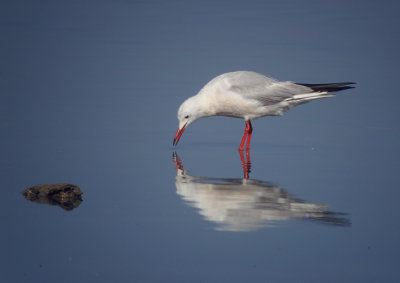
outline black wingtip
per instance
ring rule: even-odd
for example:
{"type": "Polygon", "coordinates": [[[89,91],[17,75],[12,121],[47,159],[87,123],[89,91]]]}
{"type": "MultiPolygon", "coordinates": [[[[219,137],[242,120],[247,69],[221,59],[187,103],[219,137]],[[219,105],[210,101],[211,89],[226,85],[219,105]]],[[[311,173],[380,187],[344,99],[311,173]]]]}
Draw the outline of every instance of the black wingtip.
{"type": "Polygon", "coordinates": [[[344,90],[349,89],[355,88],[355,86],[350,86],[356,84],[356,82],[342,82],[338,83],[334,83],[316,84],[296,83],[296,84],[311,88],[314,91],[318,91],[335,92],[344,90]]]}

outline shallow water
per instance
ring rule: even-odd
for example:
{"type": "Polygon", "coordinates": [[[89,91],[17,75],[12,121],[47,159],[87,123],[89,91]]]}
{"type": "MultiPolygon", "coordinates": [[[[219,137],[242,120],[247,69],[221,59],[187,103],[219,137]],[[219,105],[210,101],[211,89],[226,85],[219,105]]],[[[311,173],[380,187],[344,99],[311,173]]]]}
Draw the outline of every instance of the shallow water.
{"type": "Polygon", "coordinates": [[[398,213],[399,126],[397,80],[399,46],[397,4],[382,5],[374,1],[350,1],[333,3],[282,1],[179,2],[144,1],[94,2],[85,1],[69,4],[3,2],[0,10],[1,52],[0,77],[1,177],[2,183],[0,277],[1,282],[165,282],[244,282],[397,281],[400,256],[398,213]],[[333,98],[314,101],[291,110],[282,117],[271,117],[255,120],[250,159],[249,181],[244,179],[243,162],[237,150],[244,128],[243,120],[222,117],[201,119],[186,130],[177,148],[171,146],[177,124],[176,111],[181,101],[195,93],[209,80],[220,73],[243,69],[261,72],[283,80],[314,83],[322,82],[355,81],[358,86],[333,98]],[[76,183],[83,192],[82,200],[73,210],[25,199],[21,192],[36,184],[76,183]]]}

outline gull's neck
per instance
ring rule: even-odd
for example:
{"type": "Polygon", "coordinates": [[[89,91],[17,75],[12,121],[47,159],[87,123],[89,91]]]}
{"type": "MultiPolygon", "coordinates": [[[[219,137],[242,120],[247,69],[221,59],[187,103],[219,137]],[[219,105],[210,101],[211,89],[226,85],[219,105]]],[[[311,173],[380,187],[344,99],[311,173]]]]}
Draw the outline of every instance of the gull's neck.
{"type": "Polygon", "coordinates": [[[191,102],[191,103],[196,110],[197,111],[197,115],[199,118],[202,117],[207,117],[215,115],[214,107],[213,107],[211,102],[209,98],[201,93],[198,94],[190,98],[191,102]]]}

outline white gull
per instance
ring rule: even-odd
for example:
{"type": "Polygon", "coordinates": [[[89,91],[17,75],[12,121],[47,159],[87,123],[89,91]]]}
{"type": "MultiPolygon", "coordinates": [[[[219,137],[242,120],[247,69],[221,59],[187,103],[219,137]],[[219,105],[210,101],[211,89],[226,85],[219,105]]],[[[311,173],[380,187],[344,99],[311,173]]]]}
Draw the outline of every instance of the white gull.
{"type": "Polygon", "coordinates": [[[246,124],[245,131],[238,150],[242,151],[247,138],[246,150],[250,149],[250,144],[252,132],[251,120],[265,116],[277,116],[297,105],[305,103],[315,99],[330,97],[335,94],[331,93],[352,88],[353,82],[314,84],[297,83],[289,81],[279,81],[270,77],[255,72],[247,71],[237,71],[223,74],[216,77],[209,82],[200,90],[198,94],[189,98],[183,102],[178,111],[178,118],[179,122],[178,129],[173,141],[173,145],[177,144],[187,126],[202,117],[219,116],[226,116],[244,119],[246,124]]]}

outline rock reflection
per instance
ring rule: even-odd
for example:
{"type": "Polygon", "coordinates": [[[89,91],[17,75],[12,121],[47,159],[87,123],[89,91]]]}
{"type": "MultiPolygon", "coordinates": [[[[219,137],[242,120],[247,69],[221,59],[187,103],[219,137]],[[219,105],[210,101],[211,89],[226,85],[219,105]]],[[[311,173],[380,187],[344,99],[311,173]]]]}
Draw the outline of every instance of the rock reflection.
{"type": "Polygon", "coordinates": [[[58,184],[43,184],[34,186],[27,189],[22,193],[24,197],[28,200],[42,204],[47,204],[52,205],[59,206],[65,210],[69,211],[74,209],[78,207],[83,201],[81,197],[83,193],[79,187],[75,185],[63,183],[58,184]]]}
{"type": "Polygon", "coordinates": [[[264,227],[271,226],[278,221],[296,219],[304,219],[316,221],[320,223],[342,226],[346,226],[350,225],[350,221],[343,217],[344,213],[336,213],[328,210],[328,205],[309,203],[293,197],[285,190],[280,187],[264,181],[249,179],[219,178],[197,177],[189,175],[184,169],[181,160],[175,152],[173,157],[177,170],[177,175],[175,181],[177,192],[188,205],[199,208],[199,213],[207,220],[218,224],[217,230],[230,231],[253,231],[264,227]]]}

